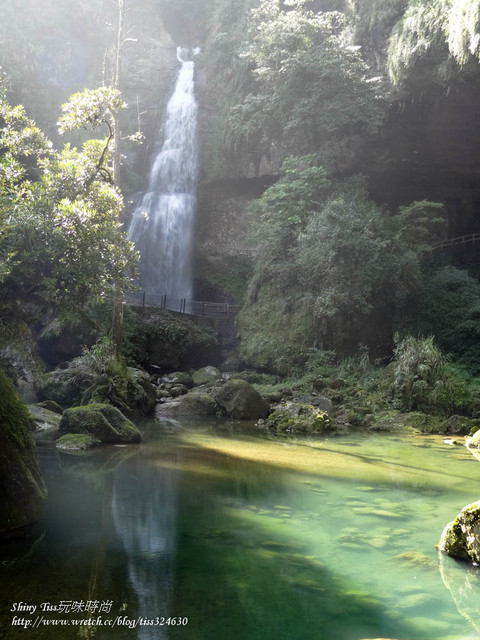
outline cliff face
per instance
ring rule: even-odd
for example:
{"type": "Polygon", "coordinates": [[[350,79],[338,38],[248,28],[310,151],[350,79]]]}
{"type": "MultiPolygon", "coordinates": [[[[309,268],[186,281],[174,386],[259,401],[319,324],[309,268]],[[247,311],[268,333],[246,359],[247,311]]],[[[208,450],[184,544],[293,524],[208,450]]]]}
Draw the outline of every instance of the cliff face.
{"type": "MultiPolygon", "coordinates": [[[[231,114],[249,95],[260,96],[262,81],[247,53],[254,33],[249,31],[252,10],[260,5],[260,0],[176,0],[144,0],[135,3],[129,0],[125,23],[126,42],[123,51],[121,90],[130,107],[122,117],[122,134],[126,136],[141,128],[146,142],[140,147],[125,141],[122,152],[124,156],[123,188],[129,200],[142,190],[177,67],[175,45],[202,47],[196,63],[201,169],[197,226],[197,251],[201,260],[224,255],[244,255],[248,247],[248,204],[278,177],[285,155],[302,155],[302,148],[286,130],[269,132],[268,145],[258,139],[271,124],[262,106],[246,114],[251,118],[259,116],[258,132],[241,145],[232,133],[231,114]]],[[[368,175],[373,198],[394,208],[424,198],[445,203],[449,213],[449,235],[453,236],[480,230],[480,192],[478,188],[480,127],[480,65],[474,55],[460,65],[449,53],[445,34],[439,33],[417,60],[404,65],[403,74],[395,87],[388,75],[392,34],[398,34],[404,16],[416,4],[407,0],[312,0],[307,7],[314,12],[339,11],[343,16],[353,48],[359,47],[369,80],[376,78],[383,120],[376,134],[352,144],[346,152],[356,159],[337,168],[337,176],[359,173],[368,175]]],[[[61,9],[51,0],[43,3],[41,12],[34,0],[19,0],[21,12],[7,5],[0,10],[0,31],[4,52],[2,67],[10,78],[10,91],[53,137],[61,103],[73,92],[110,81],[118,18],[118,5],[102,0],[93,6],[78,2],[74,10],[61,9]],[[54,25],[52,37],[44,38],[49,26],[54,25]]],[[[307,152],[319,150],[322,139],[312,142],[307,152]]],[[[440,6],[440,0],[433,0],[428,6],[440,6]]],[[[236,121],[240,133],[244,122],[236,121]]],[[[411,33],[408,43],[415,50],[411,33]]]]}
{"type": "MultiPolygon", "coordinates": [[[[312,2],[309,6],[314,11],[343,10],[346,20],[350,21],[353,37],[368,65],[370,77],[378,76],[383,106],[383,122],[376,136],[370,138],[358,160],[346,171],[365,173],[369,178],[370,190],[374,199],[394,209],[416,200],[426,199],[444,203],[448,211],[450,237],[480,231],[480,194],[478,149],[480,141],[480,64],[473,57],[464,66],[456,63],[440,40],[432,45],[425,56],[409,66],[396,86],[388,78],[390,36],[398,29],[409,4],[406,0],[390,0],[383,2],[373,1],[369,4],[358,2],[312,2]]],[[[245,250],[245,239],[249,224],[247,212],[249,200],[259,195],[259,184],[267,187],[278,173],[282,158],[273,153],[261,160],[256,168],[260,181],[249,181],[256,173],[246,152],[233,146],[228,125],[232,106],[240,102],[251,88],[248,68],[242,63],[247,21],[247,6],[234,24],[224,20],[229,2],[218,2],[208,25],[200,74],[202,182],[197,231],[198,249],[206,255],[245,250]]]]}

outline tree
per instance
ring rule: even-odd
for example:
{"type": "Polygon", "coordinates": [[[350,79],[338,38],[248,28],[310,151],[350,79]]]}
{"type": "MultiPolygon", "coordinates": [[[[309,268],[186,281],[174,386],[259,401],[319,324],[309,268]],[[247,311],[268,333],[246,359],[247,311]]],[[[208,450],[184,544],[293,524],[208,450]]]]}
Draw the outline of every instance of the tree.
{"type": "Polygon", "coordinates": [[[321,153],[323,165],[330,170],[344,170],[356,158],[363,139],[376,131],[382,119],[374,82],[369,80],[367,67],[363,62],[357,47],[349,40],[342,14],[335,12],[314,13],[306,9],[304,1],[263,0],[258,8],[251,13],[250,37],[251,43],[243,55],[249,60],[255,80],[255,90],[245,98],[243,102],[232,109],[229,122],[231,143],[234,149],[246,146],[258,171],[259,157],[277,155],[282,159],[291,154],[321,153]]]}
{"type": "Polygon", "coordinates": [[[2,267],[3,281],[1,285],[0,312],[3,322],[25,320],[31,323],[52,312],[66,319],[73,319],[85,314],[88,303],[106,295],[114,282],[129,284],[133,276],[136,253],[121,228],[119,217],[123,204],[122,197],[112,184],[111,167],[112,114],[125,106],[116,91],[104,87],[74,95],[69,103],[64,105],[59,124],[62,133],[84,126],[88,131],[102,124],[107,126],[108,138],[87,140],[79,150],[67,144],[59,151],[55,151],[50,143],[20,107],[10,107],[3,94],[0,101],[0,114],[4,123],[0,136],[0,143],[3,153],[0,157],[0,198],[2,217],[2,233],[0,237],[0,263],[2,267]]]}
{"type": "Polygon", "coordinates": [[[369,198],[365,177],[357,176],[341,181],[328,180],[324,169],[316,164],[317,156],[311,155],[301,158],[289,158],[284,166],[285,176],[271,187],[252,206],[253,239],[256,245],[255,269],[246,303],[239,317],[242,356],[257,366],[270,368],[282,373],[305,362],[310,348],[317,347],[346,355],[365,345],[378,356],[387,354],[392,344],[396,314],[406,299],[421,284],[421,261],[431,243],[436,241],[445,227],[442,205],[426,201],[416,202],[392,215],[369,198]]]}

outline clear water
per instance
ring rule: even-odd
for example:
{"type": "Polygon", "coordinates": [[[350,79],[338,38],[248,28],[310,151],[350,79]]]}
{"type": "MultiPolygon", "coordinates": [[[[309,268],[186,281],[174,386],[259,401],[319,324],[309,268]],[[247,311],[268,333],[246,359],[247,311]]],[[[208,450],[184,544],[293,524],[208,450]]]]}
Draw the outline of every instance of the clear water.
{"type": "MultiPolygon", "coordinates": [[[[463,447],[450,447],[437,437],[352,436],[313,440],[277,440],[229,422],[212,424],[145,424],[145,442],[139,447],[107,447],[88,457],[60,454],[48,446],[40,447],[43,471],[51,493],[44,514],[28,540],[4,546],[0,572],[1,597],[0,638],[110,638],[224,640],[359,640],[366,637],[427,640],[480,638],[480,576],[476,569],[442,556],[434,549],[444,526],[465,505],[480,497],[480,465],[463,447]],[[11,625],[13,603],[58,603],[62,600],[113,602],[110,614],[102,613],[104,619],[188,618],[187,626],[155,625],[79,628],[66,626],[54,631],[49,627],[25,630],[11,625]]],[[[88,614],[51,614],[45,618],[88,618],[88,614]]]]}

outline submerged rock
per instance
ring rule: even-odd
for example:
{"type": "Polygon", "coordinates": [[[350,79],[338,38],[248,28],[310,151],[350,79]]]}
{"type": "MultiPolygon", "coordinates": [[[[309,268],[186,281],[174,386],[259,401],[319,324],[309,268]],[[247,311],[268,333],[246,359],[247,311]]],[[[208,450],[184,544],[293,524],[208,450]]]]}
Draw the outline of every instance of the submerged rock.
{"type": "Polygon", "coordinates": [[[47,493],[45,485],[40,474],[36,449],[30,429],[30,418],[26,407],[20,400],[14,387],[13,382],[0,370],[0,496],[0,537],[8,537],[22,533],[25,528],[37,520],[42,509],[47,493]]]}
{"type": "Polygon", "coordinates": [[[102,442],[109,443],[136,443],[141,441],[141,436],[138,428],[116,408],[110,405],[97,403],[93,403],[89,405],[71,408],[66,410],[63,415],[60,424],[60,433],[65,434],[69,433],[76,434],[89,434],[102,442]]]}
{"type": "Polygon", "coordinates": [[[216,383],[217,381],[221,379],[221,374],[219,370],[215,367],[211,366],[205,366],[193,372],[192,378],[194,386],[197,386],[216,383]]]}
{"type": "Polygon", "coordinates": [[[333,422],[325,411],[320,410],[312,405],[292,402],[287,402],[279,407],[271,414],[266,421],[265,426],[270,429],[280,432],[303,433],[323,433],[333,428],[333,422]]]}
{"type": "Polygon", "coordinates": [[[438,568],[436,562],[428,556],[420,552],[414,551],[408,551],[391,557],[388,561],[396,564],[401,567],[405,568],[420,569],[425,570],[438,568]]]}
{"type": "Polygon", "coordinates": [[[230,417],[238,419],[262,419],[266,417],[268,412],[268,407],[267,403],[251,384],[241,379],[232,379],[220,388],[215,395],[215,400],[226,412],[230,417]]]}
{"type": "Polygon", "coordinates": [[[440,551],[452,557],[464,559],[479,564],[480,562],[480,500],[464,507],[454,520],[447,525],[443,531],[441,537],[438,547],[440,551]]]}

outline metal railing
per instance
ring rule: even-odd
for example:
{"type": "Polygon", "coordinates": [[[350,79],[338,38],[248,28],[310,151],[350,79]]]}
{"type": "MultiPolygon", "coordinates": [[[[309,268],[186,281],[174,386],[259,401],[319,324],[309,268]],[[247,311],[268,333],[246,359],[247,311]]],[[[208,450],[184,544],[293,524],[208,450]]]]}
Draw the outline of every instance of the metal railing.
{"type": "Polygon", "coordinates": [[[233,318],[242,307],[227,303],[190,300],[186,298],[178,298],[165,294],[157,294],[141,290],[137,291],[125,291],[125,302],[130,306],[149,307],[154,307],[168,310],[190,315],[215,318],[233,318]]]}
{"type": "Polygon", "coordinates": [[[452,238],[433,244],[429,250],[433,251],[443,250],[441,249],[448,248],[458,246],[463,246],[480,242],[480,232],[471,234],[460,236],[452,238]]]}

